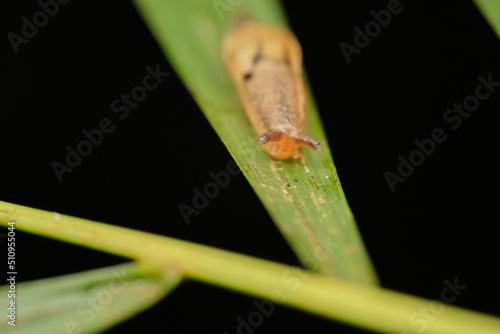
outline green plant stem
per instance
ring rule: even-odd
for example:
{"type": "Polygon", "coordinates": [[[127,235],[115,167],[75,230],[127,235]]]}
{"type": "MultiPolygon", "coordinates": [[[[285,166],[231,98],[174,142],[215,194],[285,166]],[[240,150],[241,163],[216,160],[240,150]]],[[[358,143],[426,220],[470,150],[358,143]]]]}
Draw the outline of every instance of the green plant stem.
{"type": "MultiPolygon", "coordinates": [[[[15,221],[16,229],[49,237],[157,265],[172,266],[186,277],[277,302],[319,315],[380,332],[402,332],[417,333],[421,327],[410,325],[409,318],[423,309],[429,310],[433,302],[423,299],[376,287],[347,282],[296,268],[181,240],[40,210],[0,201],[0,225],[7,226],[9,221],[15,221]]],[[[444,309],[434,320],[427,323],[426,333],[451,333],[455,334],[486,333],[500,333],[500,318],[462,309],[449,305],[441,305],[444,309]]]]}

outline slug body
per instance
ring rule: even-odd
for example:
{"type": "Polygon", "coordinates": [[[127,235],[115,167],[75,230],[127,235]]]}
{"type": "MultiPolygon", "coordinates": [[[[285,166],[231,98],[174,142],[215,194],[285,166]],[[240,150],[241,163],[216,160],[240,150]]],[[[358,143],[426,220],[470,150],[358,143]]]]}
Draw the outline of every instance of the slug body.
{"type": "Polygon", "coordinates": [[[304,134],[306,126],[306,96],[302,70],[302,54],[300,45],[294,35],[288,30],[283,28],[258,24],[250,21],[244,21],[239,23],[237,27],[227,35],[223,43],[223,58],[233,80],[246,113],[258,137],[258,142],[269,155],[277,159],[288,159],[292,158],[304,160],[299,151],[299,146],[307,146],[317,151],[321,150],[321,144],[315,139],[304,134]]]}

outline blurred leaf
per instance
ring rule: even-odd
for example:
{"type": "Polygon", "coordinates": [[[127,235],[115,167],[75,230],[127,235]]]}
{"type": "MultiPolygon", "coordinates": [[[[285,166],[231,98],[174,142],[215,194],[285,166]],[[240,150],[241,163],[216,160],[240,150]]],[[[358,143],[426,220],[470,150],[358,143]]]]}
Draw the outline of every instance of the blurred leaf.
{"type": "Polygon", "coordinates": [[[162,272],[134,263],[128,263],[69,275],[15,284],[15,299],[8,298],[10,286],[6,285],[0,286],[0,304],[4,310],[8,307],[11,300],[15,300],[15,327],[8,324],[5,315],[0,323],[0,333],[32,334],[37,333],[98,333],[123,321],[150,307],[161,299],[180,283],[180,276],[173,271],[166,271],[162,272]]]}
{"type": "Polygon", "coordinates": [[[496,0],[473,0],[476,5],[487,21],[491,27],[496,33],[500,39],[500,1],[496,0]]]}

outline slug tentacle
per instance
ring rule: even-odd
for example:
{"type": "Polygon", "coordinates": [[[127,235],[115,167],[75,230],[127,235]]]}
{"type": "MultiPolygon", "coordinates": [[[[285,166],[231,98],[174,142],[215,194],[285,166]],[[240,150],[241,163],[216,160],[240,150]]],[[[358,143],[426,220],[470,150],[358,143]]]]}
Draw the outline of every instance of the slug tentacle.
{"type": "Polygon", "coordinates": [[[281,140],[283,135],[282,131],[278,130],[271,130],[266,133],[262,134],[258,137],[258,143],[262,145],[263,145],[269,142],[276,142],[281,140]]]}
{"type": "Polygon", "coordinates": [[[319,141],[312,137],[297,132],[292,135],[292,137],[297,144],[302,146],[306,146],[311,148],[316,151],[319,151],[321,148],[321,144],[319,141]]]}

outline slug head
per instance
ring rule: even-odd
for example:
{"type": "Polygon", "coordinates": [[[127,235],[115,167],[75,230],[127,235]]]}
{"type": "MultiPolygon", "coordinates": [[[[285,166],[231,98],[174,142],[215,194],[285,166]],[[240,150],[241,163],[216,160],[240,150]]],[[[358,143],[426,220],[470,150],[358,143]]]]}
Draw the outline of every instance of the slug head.
{"type": "Polygon", "coordinates": [[[258,143],[262,145],[264,150],[275,159],[284,160],[292,158],[304,160],[303,159],[299,151],[299,146],[306,146],[318,151],[321,149],[321,145],[319,141],[313,138],[294,130],[287,131],[285,130],[271,130],[258,136],[258,143]]]}

